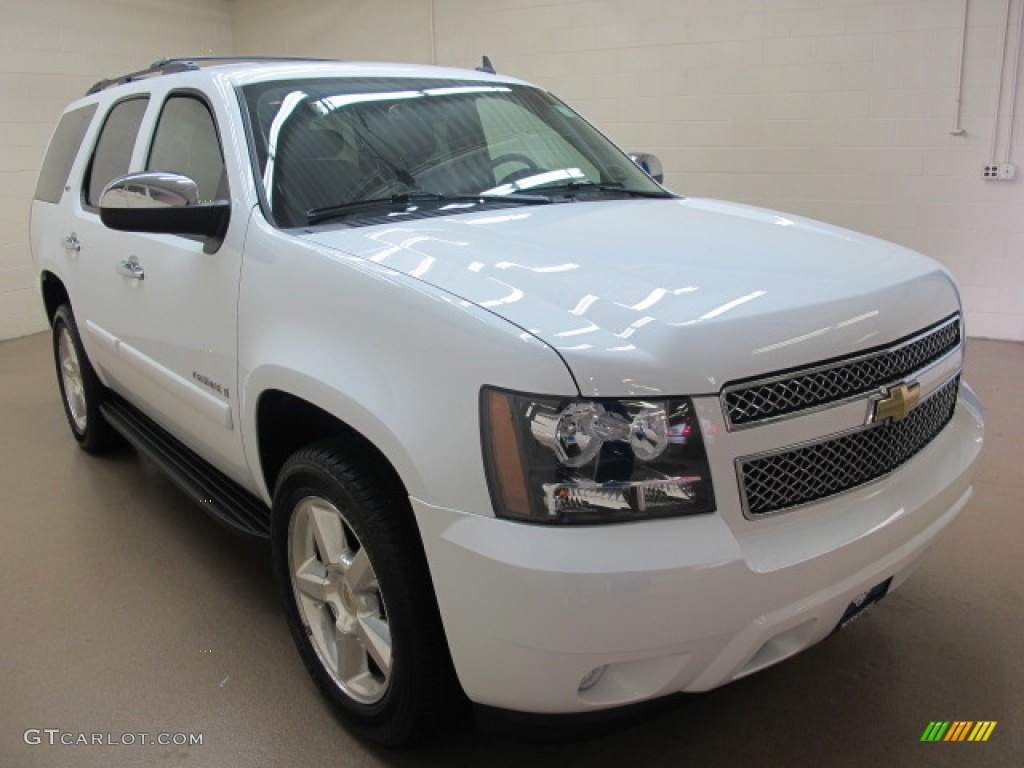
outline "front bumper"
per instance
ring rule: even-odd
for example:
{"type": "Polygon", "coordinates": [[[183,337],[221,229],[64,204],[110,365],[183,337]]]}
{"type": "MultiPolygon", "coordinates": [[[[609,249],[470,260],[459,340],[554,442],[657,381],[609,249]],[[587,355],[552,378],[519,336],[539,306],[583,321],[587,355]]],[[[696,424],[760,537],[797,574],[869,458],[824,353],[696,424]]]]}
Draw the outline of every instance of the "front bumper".
{"type": "Polygon", "coordinates": [[[768,520],[746,520],[719,495],[719,512],[711,515],[610,526],[552,528],[522,524],[438,507],[413,499],[456,671],[468,697],[478,704],[533,713],[583,712],[628,704],[672,693],[706,691],[777,662],[823,639],[834,629],[851,601],[891,577],[895,588],[910,574],[926,551],[967,504],[983,437],[982,412],[969,388],[963,388],[953,420],[931,444],[892,475],[792,514],[768,520]],[[606,670],[593,686],[581,691],[581,682],[599,666],[606,670]]]}

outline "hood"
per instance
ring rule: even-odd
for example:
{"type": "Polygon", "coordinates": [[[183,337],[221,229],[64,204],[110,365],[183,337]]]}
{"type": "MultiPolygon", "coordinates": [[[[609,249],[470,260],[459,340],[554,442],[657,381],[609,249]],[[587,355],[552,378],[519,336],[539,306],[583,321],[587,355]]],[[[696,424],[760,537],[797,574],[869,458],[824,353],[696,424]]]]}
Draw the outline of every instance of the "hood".
{"type": "Polygon", "coordinates": [[[585,396],[691,395],[717,393],[725,383],[870,349],[900,339],[959,310],[959,298],[949,275],[935,261],[893,244],[810,220],[741,205],[702,199],[643,200],[637,199],[513,207],[402,221],[389,224],[308,232],[301,237],[377,263],[432,284],[503,317],[547,343],[563,357],[585,396]]]}

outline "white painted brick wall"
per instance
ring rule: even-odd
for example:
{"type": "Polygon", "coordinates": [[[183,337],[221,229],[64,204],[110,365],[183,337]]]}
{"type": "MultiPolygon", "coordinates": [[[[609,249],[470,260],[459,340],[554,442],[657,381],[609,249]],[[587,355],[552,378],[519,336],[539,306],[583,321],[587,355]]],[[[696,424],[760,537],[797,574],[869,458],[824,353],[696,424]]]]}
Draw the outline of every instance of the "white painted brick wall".
{"type": "Polygon", "coordinates": [[[372,2],[349,0],[230,0],[235,51],[240,54],[293,55],[361,60],[389,60],[419,63],[430,63],[430,0],[379,0],[372,2]]]}

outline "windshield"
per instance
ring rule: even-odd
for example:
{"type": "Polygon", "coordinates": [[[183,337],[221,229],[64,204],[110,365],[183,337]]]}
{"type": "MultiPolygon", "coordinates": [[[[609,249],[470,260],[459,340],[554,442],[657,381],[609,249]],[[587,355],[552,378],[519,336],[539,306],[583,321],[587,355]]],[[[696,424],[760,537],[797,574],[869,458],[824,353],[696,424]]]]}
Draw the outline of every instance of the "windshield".
{"type": "Polygon", "coordinates": [[[421,207],[428,198],[435,202],[427,208],[442,214],[475,207],[472,197],[480,197],[479,204],[518,204],[555,201],[580,197],[669,196],[627,157],[571,109],[544,91],[525,86],[456,80],[380,78],[339,78],[280,81],[243,87],[260,177],[272,220],[280,227],[295,227],[332,218],[356,218],[367,215],[372,203],[421,207]]]}

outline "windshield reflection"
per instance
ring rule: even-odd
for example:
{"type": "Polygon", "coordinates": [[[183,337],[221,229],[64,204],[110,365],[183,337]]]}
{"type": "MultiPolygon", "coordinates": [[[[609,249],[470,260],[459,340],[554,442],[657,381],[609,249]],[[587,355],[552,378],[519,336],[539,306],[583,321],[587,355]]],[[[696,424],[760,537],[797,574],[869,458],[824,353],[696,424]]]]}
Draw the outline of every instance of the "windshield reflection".
{"type": "Polygon", "coordinates": [[[565,105],[540,89],[513,84],[490,84],[453,80],[402,78],[322,78],[251,84],[243,87],[267,212],[277,227],[310,225],[313,211],[330,213],[317,219],[376,219],[388,212],[358,204],[369,201],[384,207],[416,203],[418,215],[452,214],[475,207],[446,208],[447,198],[487,197],[478,204],[525,204],[539,200],[515,199],[515,193],[532,189],[544,192],[544,203],[557,196],[622,197],[629,193],[651,196],[669,196],[626,156],[565,105]]]}

